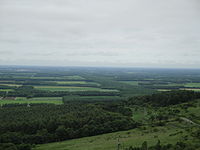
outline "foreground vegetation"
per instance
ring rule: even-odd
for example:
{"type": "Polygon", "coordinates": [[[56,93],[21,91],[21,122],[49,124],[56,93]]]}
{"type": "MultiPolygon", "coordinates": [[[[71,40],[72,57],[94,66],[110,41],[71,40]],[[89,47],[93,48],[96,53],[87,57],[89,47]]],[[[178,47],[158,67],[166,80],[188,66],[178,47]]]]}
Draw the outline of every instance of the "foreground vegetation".
{"type": "MultiPolygon", "coordinates": [[[[178,97],[177,98],[176,104],[170,104],[172,105],[157,107],[144,105],[144,106],[132,104],[128,103],[129,107],[133,108],[133,118],[141,125],[135,129],[125,131],[106,134],[97,136],[89,137],[78,139],[70,140],[62,142],[40,145],[35,147],[34,150],[43,150],[47,149],[52,150],[54,149],[59,150],[108,150],[114,150],[118,149],[123,150],[144,150],[145,144],[149,149],[156,150],[180,150],[196,150],[200,149],[200,144],[199,146],[200,138],[200,117],[199,113],[200,107],[200,100],[191,99],[186,102],[179,102],[178,97]]],[[[170,92],[171,96],[185,92],[184,93],[192,94],[185,91],[176,91],[174,92],[170,92]]],[[[161,94],[156,95],[158,96],[164,96],[168,94],[166,93],[161,94]]],[[[135,100],[131,100],[127,100],[130,102],[135,100]]]]}
{"type": "Polygon", "coordinates": [[[177,143],[181,141],[186,147],[191,146],[195,150],[198,146],[199,133],[200,133],[199,127],[200,117],[198,113],[200,109],[200,100],[196,100],[200,94],[189,91],[175,91],[173,92],[165,92],[161,94],[160,93],[149,96],[142,96],[120,101],[99,102],[92,102],[88,101],[84,102],[71,100],[68,100],[66,104],[62,105],[39,104],[28,107],[25,105],[5,105],[0,110],[1,115],[0,119],[2,123],[0,126],[0,142],[5,144],[11,143],[19,150],[21,146],[34,147],[34,144],[39,144],[59,141],[68,140],[67,142],[50,144],[37,146],[33,149],[39,150],[44,149],[63,149],[64,145],[67,149],[83,149],[85,143],[85,149],[89,149],[88,146],[92,149],[109,149],[114,150],[119,143],[121,149],[140,148],[140,145],[147,140],[149,146],[153,148],[154,145],[159,143],[161,147],[167,147],[175,148],[177,143]],[[120,132],[94,137],[86,138],[75,140],[69,140],[71,139],[119,131],[126,130],[129,131],[120,132]],[[162,103],[155,105],[154,100],[167,98],[166,104],[162,106],[162,103]],[[143,105],[137,104],[138,99],[143,100],[143,105]],[[187,95],[187,100],[182,100],[182,95],[187,95]],[[74,142],[79,142],[75,145],[73,145],[74,142]],[[97,145],[103,142],[103,145],[97,145]],[[5,116],[10,116],[9,118],[5,116]]]}

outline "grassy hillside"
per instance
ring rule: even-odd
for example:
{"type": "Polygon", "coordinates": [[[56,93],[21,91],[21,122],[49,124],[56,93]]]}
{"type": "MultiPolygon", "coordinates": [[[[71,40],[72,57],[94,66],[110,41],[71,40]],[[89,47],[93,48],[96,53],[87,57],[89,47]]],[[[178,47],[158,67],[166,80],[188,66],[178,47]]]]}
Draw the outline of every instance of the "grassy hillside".
{"type": "Polygon", "coordinates": [[[125,147],[134,146],[139,146],[145,141],[147,141],[150,146],[156,144],[159,138],[162,144],[174,144],[178,141],[181,141],[186,134],[187,136],[187,132],[182,129],[178,127],[173,127],[172,125],[168,125],[164,127],[151,127],[129,130],[130,131],[125,131],[107,134],[97,136],[81,138],[79,139],[70,140],[62,142],[54,143],[39,145],[34,148],[34,150],[116,150],[117,145],[118,143],[118,138],[120,143],[125,147]]]}
{"type": "MultiPolygon", "coordinates": [[[[194,101],[180,104],[169,107],[161,107],[153,110],[152,108],[146,108],[138,107],[133,113],[133,117],[134,119],[143,123],[143,126],[131,130],[112,133],[95,136],[76,139],[61,142],[38,145],[32,150],[93,150],[116,150],[119,142],[123,146],[121,147],[127,148],[131,146],[136,147],[140,146],[146,140],[149,146],[155,145],[160,139],[162,145],[171,144],[175,145],[178,141],[189,143],[199,143],[199,139],[193,136],[199,132],[199,128],[200,114],[199,115],[200,107],[200,100],[196,100],[194,101]],[[167,119],[150,121],[150,117],[153,113],[156,116],[163,116],[167,115],[171,117],[167,119]],[[169,114],[175,112],[171,116],[169,114]],[[193,123],[187,121],[189,120],[193,122],[193,123]],[[187,118],[186,120],[182,118],[187,118]],[[144,114],[144,110],[146,111],[144,114]]],[[[200,144],[198,149],[196,146],[195,150],[200,150],[200,144]]]]}

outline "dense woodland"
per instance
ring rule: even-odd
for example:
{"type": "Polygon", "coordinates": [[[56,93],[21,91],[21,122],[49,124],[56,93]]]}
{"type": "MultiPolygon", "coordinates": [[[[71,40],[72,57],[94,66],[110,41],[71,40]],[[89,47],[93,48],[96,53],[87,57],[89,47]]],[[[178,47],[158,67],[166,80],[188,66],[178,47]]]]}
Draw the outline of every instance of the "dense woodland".
{"type": "Polygon", "coordinates": [[[122,109],[122,107],[115,106],[109,105],[95,105],[91,104],[81,105],[74,104],[66,105],[58,105],[60,106],[52,105],[45,104],[43,105],[33,105],[29,107],[25,105],[7,105],[1,108],[0,109],[0,122],[1,120],[0,129],[0,143],[12,143],[17,145],[24,144],[38,144],[59,141],[87,136],[90,136],[105,133],[134,128],[139,125],[130,118],[130,110],[122,109]]]}
{"type": "Polygon", "coordinates": [[[126,101],[128,105],[129,104],[145,105],[162,106],[166,106],[178,104],[194,100],[200,98],[200,93],[192,91],[178,90],[174,91],[171,91],[158,93],[150,95],[144,96],[139,96],[130,98],[126,101]]]}

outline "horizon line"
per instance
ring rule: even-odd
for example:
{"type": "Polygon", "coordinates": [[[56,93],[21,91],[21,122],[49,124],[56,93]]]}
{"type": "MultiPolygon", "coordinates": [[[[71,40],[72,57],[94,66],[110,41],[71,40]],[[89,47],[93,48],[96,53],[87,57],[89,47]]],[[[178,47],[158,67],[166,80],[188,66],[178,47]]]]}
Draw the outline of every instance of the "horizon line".
{"type": "Polygon", "coordinates": [[[123,69],[172,69],[175,70],[173,69],[185,70],[183,69],[190,70],[200,70],[200,68],[196,68],[190,67],[191,68],[185,67],[154,67],[156,66],[152,67],[136,66],[80,66],[76,65],[72,66],[52,65],[1,65],[0,63],[0,68],[5,67],[27,67],[25,68],[30,67],[39,67],[37,68],[41,67],[44,68],[42,67],[55,68],[114,68],[118,69],[116,68],[123,69]]]}

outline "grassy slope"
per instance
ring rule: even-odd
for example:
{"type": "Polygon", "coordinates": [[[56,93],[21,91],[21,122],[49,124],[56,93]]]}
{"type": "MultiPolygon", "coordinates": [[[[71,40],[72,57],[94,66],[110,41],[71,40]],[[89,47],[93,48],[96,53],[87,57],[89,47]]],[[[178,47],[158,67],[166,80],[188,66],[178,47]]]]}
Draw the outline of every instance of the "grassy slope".
{"type": "MultiPolygon", "coordinates": [[[[40,145],[33,149],[36,150],[87,150],[116,150],[116,148],[118,141],[118,137],[120,142],[120,143],[126,147],[132,145],[136,146],[140,146],[144,141],[147,141],[149,145],[154,145],[158,140],[159,139],[161,140],[163,144],[170,143],[174,144],[177,140],[181,139],[180,133],[174,136],[169,136],[172,134],[179,133],[177,132],[183,131],[184,130],[183,129],[167,126],[163,127],[159,127],[149,128],[146,130],[138,129],[134,129],[132,130],[113,133],[96,136],[77,139],[54,143],[40,145]]],[[[187,133],[182,132],[182,135],[187,133]]]]}

